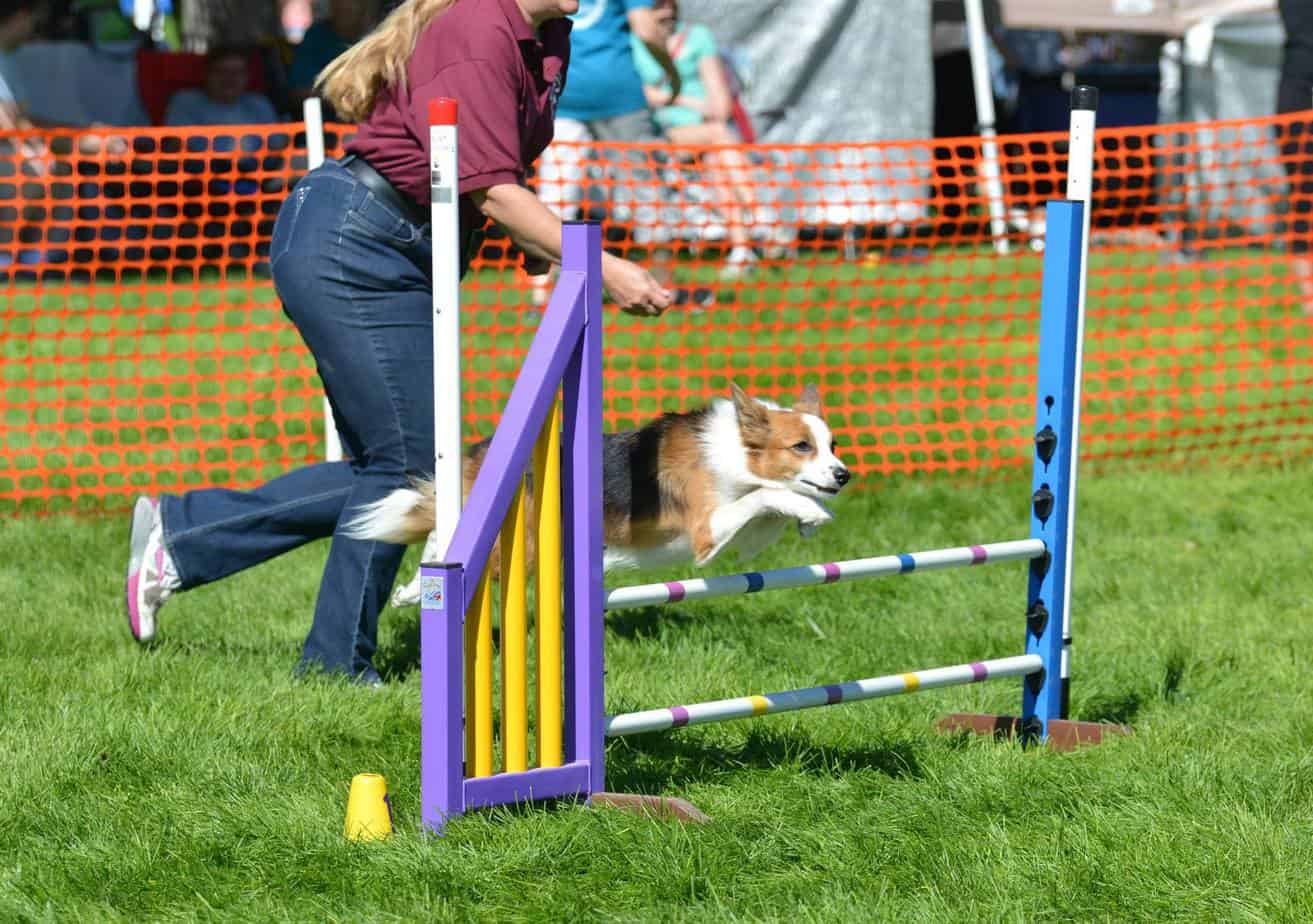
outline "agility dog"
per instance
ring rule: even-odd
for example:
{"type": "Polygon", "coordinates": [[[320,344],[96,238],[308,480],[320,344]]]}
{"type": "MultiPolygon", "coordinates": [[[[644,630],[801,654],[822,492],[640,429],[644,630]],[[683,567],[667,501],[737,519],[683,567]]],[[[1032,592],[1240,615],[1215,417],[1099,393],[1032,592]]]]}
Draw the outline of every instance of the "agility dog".
{"type": "MultiPolygon", "coordinates": [[[[683,413],[669,413],[636,430],[604,435],[604,570],[666,566],[691,561],[702,567],[730,548],[746,561],[776,540],[791,520],[805,538],[833,517],[825,502],[837,495],[850,480],[849,470],[836,455],[832,433],[823,419],[818,390],[810,384],[790,410],[749,396],[734,384],[731,399],[717,399],[707,407],[683,413]]],[[[429,479],[362,508],[346,529],[349,536],[401,544],[417,543],[429,535],[434,523],[434,485],[429,479]]],[[[487,439],[470,449],[463,464],[464,491],[468,492],[488,449],[487,439]]],[[[394,605],[418,602],[418,588],[407,585],[394,594],[394,605]]]]}

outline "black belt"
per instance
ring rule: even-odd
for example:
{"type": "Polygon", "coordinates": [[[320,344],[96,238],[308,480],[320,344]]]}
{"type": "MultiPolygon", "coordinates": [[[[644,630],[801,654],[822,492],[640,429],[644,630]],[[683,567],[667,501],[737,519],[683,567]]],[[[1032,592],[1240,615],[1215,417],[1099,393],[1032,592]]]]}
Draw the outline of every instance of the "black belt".
{"type": "Polygon", "coordinates": [[[391,207],[414,224],[421,226],[429,225],[431,217],[429,210],[421,207],[418,203],[398,191],[395,186],[363,159],[354,154],[345,156],[339,164],[354,176],[377,198],[391,207]]]}

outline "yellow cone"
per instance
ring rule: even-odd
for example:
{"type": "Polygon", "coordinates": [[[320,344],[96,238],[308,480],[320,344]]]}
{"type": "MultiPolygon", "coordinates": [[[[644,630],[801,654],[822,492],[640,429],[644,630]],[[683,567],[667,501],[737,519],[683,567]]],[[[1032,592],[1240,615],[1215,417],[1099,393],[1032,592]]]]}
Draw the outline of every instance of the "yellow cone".
{"type": "Polygon", "coordinates": [[[344,832],[347,838],[356,841],[380,840],[390,836],[392,832],[391,808],[384,776],[376,773],[362,773],[354,776],[350,787],[344,832]]]}

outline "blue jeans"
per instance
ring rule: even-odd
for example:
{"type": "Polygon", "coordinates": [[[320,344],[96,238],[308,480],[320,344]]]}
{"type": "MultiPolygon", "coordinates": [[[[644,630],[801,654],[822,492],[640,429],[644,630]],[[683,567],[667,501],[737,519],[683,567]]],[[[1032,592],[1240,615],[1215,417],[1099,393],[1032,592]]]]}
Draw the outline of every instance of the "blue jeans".
{"type": "Polygon", "coordinates": [[[315,464],[290,472],[252,491],[211,488],[160,498],[164,538],[185,589],[208,583],[267,560],[315,539],[333,537],[301,664],[372,681],[379,618],[405,552],[403,546],[348,538],[337,531],[359,508],[434,470],[431,245],[429,226],[416,225],[379,200],[351,174],[331,160],[307,175],[282,205],[273,232],[269,256],[278,295],[317,362],[349,462],[315,464]]]}

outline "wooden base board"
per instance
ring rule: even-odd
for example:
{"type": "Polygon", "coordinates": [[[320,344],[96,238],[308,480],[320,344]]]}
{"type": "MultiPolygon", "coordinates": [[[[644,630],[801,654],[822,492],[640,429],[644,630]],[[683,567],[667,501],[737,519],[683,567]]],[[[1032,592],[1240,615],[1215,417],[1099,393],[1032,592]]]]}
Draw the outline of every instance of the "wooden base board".
{"type": "MultiPolygon", "coordinates": [[[[1069,751],[1082,746],[1099,744],[1106,737],[1117,735],[1131,735],[1133,731],[1130,726],[1106,723],[1066,720],[1054,720],[1049,723],[1048,746],[1059,751],[1069,751]]],[[[948,733],[965,732],[1002,738],[1023,738],[1021,721],[1019,717],[995,715],[959,713],[950,715],[939,721],[936,726],[939,731],[948,733]]]]}
{"type": "Polygon", "coordinates": [[[590,799],[591,805],[613,808],[662,820],[676,820],[682,823],[699,824],[709,823],[711,818],[685,799],[634,794],[598,792],[591,795],[590,799]]]}

